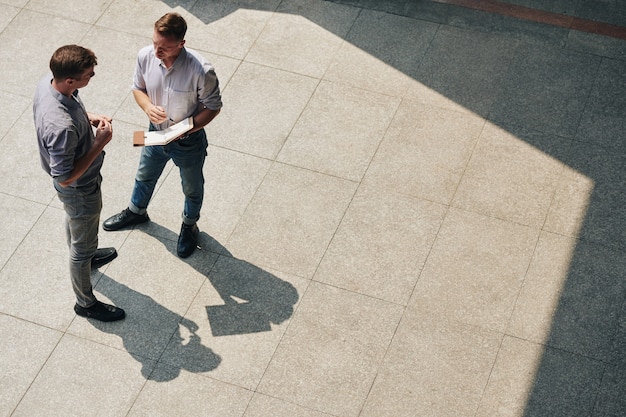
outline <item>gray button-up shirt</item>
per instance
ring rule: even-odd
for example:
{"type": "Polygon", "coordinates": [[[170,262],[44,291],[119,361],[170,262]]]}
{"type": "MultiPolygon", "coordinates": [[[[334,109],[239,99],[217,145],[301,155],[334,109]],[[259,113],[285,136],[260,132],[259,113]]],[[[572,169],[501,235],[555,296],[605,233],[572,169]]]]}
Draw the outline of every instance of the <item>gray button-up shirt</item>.
{"type": "MultiPolygon", "coordinates": [[[[167,114],[175,123],[195,114],[200,104],[209,109],[214,110],[220,109],[222,105],[218,79],[212,65],[205,60],[200,54],[190,48],[183,48],[173,65],[168,70],[155,55],[153,46],[146,46],[139,51],[133,82],[133,89],[145,92],[153,104],[164,108],[167,114]]],[[[160,130],[167,128],[173,122],[167,121],[155,127],[160,130]]]]}
{"type": "MultiPolygon", "coordinates": [[[[37,86],[33,104],[34,125],[36,129],[41,165],[45,172],[61,183],[69,178],[76,160],[88,153],[95,141],[94,133],[83,104],[78,95],[78,90],[70,97],[65,96],[52,87],[52,75],[50,74],[41,79],[37,86]]],[[[88,184],[98,177],[104,160],[104,150],[94,161],[84,174],[70,186],[79,186],[88,184]]]]}

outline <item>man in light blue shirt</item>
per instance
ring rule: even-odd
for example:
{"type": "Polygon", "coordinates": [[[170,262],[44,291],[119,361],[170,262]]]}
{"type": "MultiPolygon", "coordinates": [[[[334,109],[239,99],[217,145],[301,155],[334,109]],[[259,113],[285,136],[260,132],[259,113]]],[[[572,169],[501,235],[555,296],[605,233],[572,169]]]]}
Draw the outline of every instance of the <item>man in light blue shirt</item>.
{"type": "Polygon", "coordinates": [[[133,82],[133,94],[137,103],[150,119],[149,130],[162,130],[189,117],[193,117],[193,129],[178,139],[165,145],[147,146],[142,149],[134,186],[128,207],[103,223],[104,230],[113,231],[149,221],[147,208],[158,180],[167,162],[171,159],[179,169],[185,198],[182,215],[182,224],[177,246],[177,254],[182,258],[190,256],[196,248],[199,230],[197,226],[204,195],[204,177],[202,172],[208,144],[204,127],[216,117],[222,106],[218,79],[212,66],[198,53],[185,47],[186,22],[178,13],[168,13],[155,22],[152,45],[139,50],[133,82]]]}

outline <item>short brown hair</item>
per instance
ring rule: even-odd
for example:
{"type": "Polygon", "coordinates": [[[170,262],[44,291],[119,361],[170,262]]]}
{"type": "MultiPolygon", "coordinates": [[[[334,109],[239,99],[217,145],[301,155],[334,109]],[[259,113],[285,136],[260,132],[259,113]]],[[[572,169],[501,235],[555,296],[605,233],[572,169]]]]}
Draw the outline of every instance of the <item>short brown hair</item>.
{"type": "Polygon", "coordinates": [[[186,35],[187,25],[185,19],[180,14],[173,12],[164,15],[156,21],[154,27],[157,33],[165,37],[172,38],[178,41],[182,41],[186,35]]]}
{"type": "Polygon", "coordinates": [[[79,77],[84,71],[97,65],[97,58],[92,50],[76,45],[66,45],[57,49],[52,55],[49,65],[55,79],[61,79],[79,77]]]}

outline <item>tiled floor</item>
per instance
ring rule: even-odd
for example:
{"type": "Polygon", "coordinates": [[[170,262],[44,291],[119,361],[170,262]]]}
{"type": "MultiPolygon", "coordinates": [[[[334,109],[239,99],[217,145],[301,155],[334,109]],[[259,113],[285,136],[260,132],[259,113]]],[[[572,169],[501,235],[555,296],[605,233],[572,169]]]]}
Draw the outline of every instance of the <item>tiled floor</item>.
{"type": "Polygon", "coordinates": [[[484,11],[498,2],[403,1],[243,0],[112,0],[90,1],[0,0],[0,148],[0,235],[0,416],[129,416],[303,417],[504,416],[626,416],[626,40],[611,34],[538,23],[532,10],[596,21],[602,27],[626,28],[625,9],[620,1],[509,1],[532,12],[523,19],[484,11]],[[46,72],[50,55],[60,44],[77,43],[93,49],[99,59],[94,80],[80,93],[89,110],[114,117],[114,139],[106,148],[103,219],[127,206],[139,153],[131,144],[132,131],[144,128],[147,122],[129,92],[136,51],[151,41],[153,21],[171,9],[182,13],[189,22],[187,46],[200,50],[217,68],[225,105],[222,114],[206,129],[211,143],[205,168],[207,187],[200,225],[203,249],[183,261],[174,254],[182,202],[178,172],[169,164],[149,209],[152,222],[128,231],[99,233],[101,246],[116,246],[120,257],[92,275],[98,297],[127,309],[127,319],[114,324],[89,321],[74,315],[62,225],[64,213],[49,180],[39,166],[31,110],[35,82],[46,72]]]}

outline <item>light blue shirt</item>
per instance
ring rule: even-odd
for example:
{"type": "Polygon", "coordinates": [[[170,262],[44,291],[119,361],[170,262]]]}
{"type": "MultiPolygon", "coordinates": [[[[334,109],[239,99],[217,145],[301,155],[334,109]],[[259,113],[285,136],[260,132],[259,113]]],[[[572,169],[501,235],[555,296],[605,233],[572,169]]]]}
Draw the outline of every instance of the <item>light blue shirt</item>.
{"type": "MultiPolygon", "coordinates": [[[[222,105],[219,83],[213,67],[197,52],[188,48],[182,48],[181,52],[172,66],[168,70],[155,55],[153,46],[148,46],[139,50],[133,82],[133,89],[145,92],[153,104],[164,108],[167,114],[174,122],[178,122],[197,113],[200,104],[209,109],[214,110],[220,109],[222,105]]],[[[168,121],[156,126],[159,131],[166,128],[173,122],[168,121]]]]}

